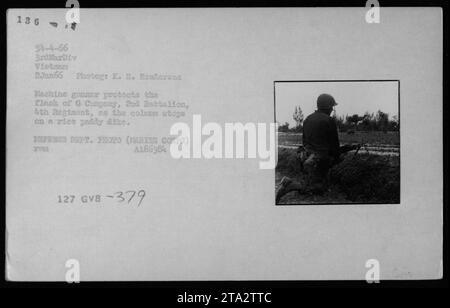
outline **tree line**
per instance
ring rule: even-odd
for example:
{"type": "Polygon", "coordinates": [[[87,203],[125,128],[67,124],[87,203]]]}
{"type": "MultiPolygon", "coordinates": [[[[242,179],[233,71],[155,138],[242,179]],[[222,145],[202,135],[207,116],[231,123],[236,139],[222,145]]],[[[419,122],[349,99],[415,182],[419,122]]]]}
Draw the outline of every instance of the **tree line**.
{"type": "MultiPolygon", "coordinates": [[[[390,117],[388,113],[379,110],[375,113],[366,112],[361,116],[357,114],[342,116],[336,116],[335,112],[332,116],[335,121],[339,131],[341,132],[368,131],[382,131],[386,133],[389,131],[399,131],[400,125],[398,117],[394,116],[390,117]]],[[[296,106],[293,113],[293,118],[296,124],[292,128],[288,122],[279,125],[278,130],[280,132],[302,132],[303,126],[304,116],[300,106],[296,106]]]]}

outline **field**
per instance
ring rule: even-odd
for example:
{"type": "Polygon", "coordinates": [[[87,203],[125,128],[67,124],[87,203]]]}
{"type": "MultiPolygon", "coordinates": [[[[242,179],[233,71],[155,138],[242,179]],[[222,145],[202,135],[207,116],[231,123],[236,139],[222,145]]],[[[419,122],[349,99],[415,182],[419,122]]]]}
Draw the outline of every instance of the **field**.
{"type": "MultiPolygon", "coordinates": [[[[365,144],[357,154],[353,151],[346,154],[343,161],[331,169],[329,173],[329,190],[322,195],[301,195],[297,192],[292,192],[286,195],[280,200],[279,204],[305,204],[356,203],[400,203],[400,138],[398,132],[357,132],[353,134],[340,133],[340,139],[341,145],[359,143],[365,144]]],[[[276,169],[276,188],[284,175],[303,183],[305,179],[304,175],[300,168],[300,164],[296,152],[297,147],[302,143],[302,135],[294,133],[278,133],[278,163],[276,169]]]]}

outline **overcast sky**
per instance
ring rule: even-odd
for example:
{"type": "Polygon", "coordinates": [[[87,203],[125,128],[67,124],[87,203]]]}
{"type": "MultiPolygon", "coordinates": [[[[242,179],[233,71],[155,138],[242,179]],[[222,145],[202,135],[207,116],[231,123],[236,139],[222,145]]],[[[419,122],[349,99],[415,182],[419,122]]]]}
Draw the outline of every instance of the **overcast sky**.
{"type": "Polygon", "coordinates": [[[276,120],[281,124],[288,122],[292,128],[295,124],[292,115],[296,105],[300,106],[303,112],[305,118],[310,114],[316,110],[316,101],[318,96],[323,93],[327,93],[333,96],[338,104],[335,108],[337,116],[341,116],[357,114],[361,116],[367,111],[370,113],[375,113],[379,110],[388,113],[390,120],[394,115],[398,116],[398,82],[278,82],[275,84],[276,104],[276,120]]]}

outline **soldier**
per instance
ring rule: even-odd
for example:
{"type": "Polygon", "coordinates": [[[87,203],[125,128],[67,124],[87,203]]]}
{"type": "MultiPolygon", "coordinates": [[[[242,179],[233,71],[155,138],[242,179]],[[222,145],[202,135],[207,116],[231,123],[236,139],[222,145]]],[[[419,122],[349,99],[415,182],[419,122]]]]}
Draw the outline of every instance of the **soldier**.
{"type": "MultiPolygon", "coordinates": [[[[283,177],[276,195],[276,204],[287,192],[296,191],[300,193],[307,193],[322,194],[327,188],[327,177],[329,169],[335,164],[340,161],[340,155],[343,151],[340,148],[337,127],[334,119],[330,116],[334,108],[337,104],[332,96],[328,94],[320,94],[317,100],[317,110],[306,118],[303,125],[303,143],[304,151],[303,167],[306,174],[306,180],[303,184],[292,180],[287,177],[283,177]]],[[[356,146],[345,146],[345,152],[356,148],[356,146]]]]}

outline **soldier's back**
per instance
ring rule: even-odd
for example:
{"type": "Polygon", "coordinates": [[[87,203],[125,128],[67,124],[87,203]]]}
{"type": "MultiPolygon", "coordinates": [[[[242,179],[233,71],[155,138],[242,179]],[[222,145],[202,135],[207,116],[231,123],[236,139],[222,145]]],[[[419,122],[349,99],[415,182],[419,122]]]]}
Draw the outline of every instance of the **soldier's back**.
{"type": "Polygon", "coordinates": [[[330,123],[331,117],[326,114],[316,111],[307,117],[304,122],[303,127],[303,140],[305,148],[310,151],[319,152],[323,152],[327,153],[330,149],[330,123]]]}

